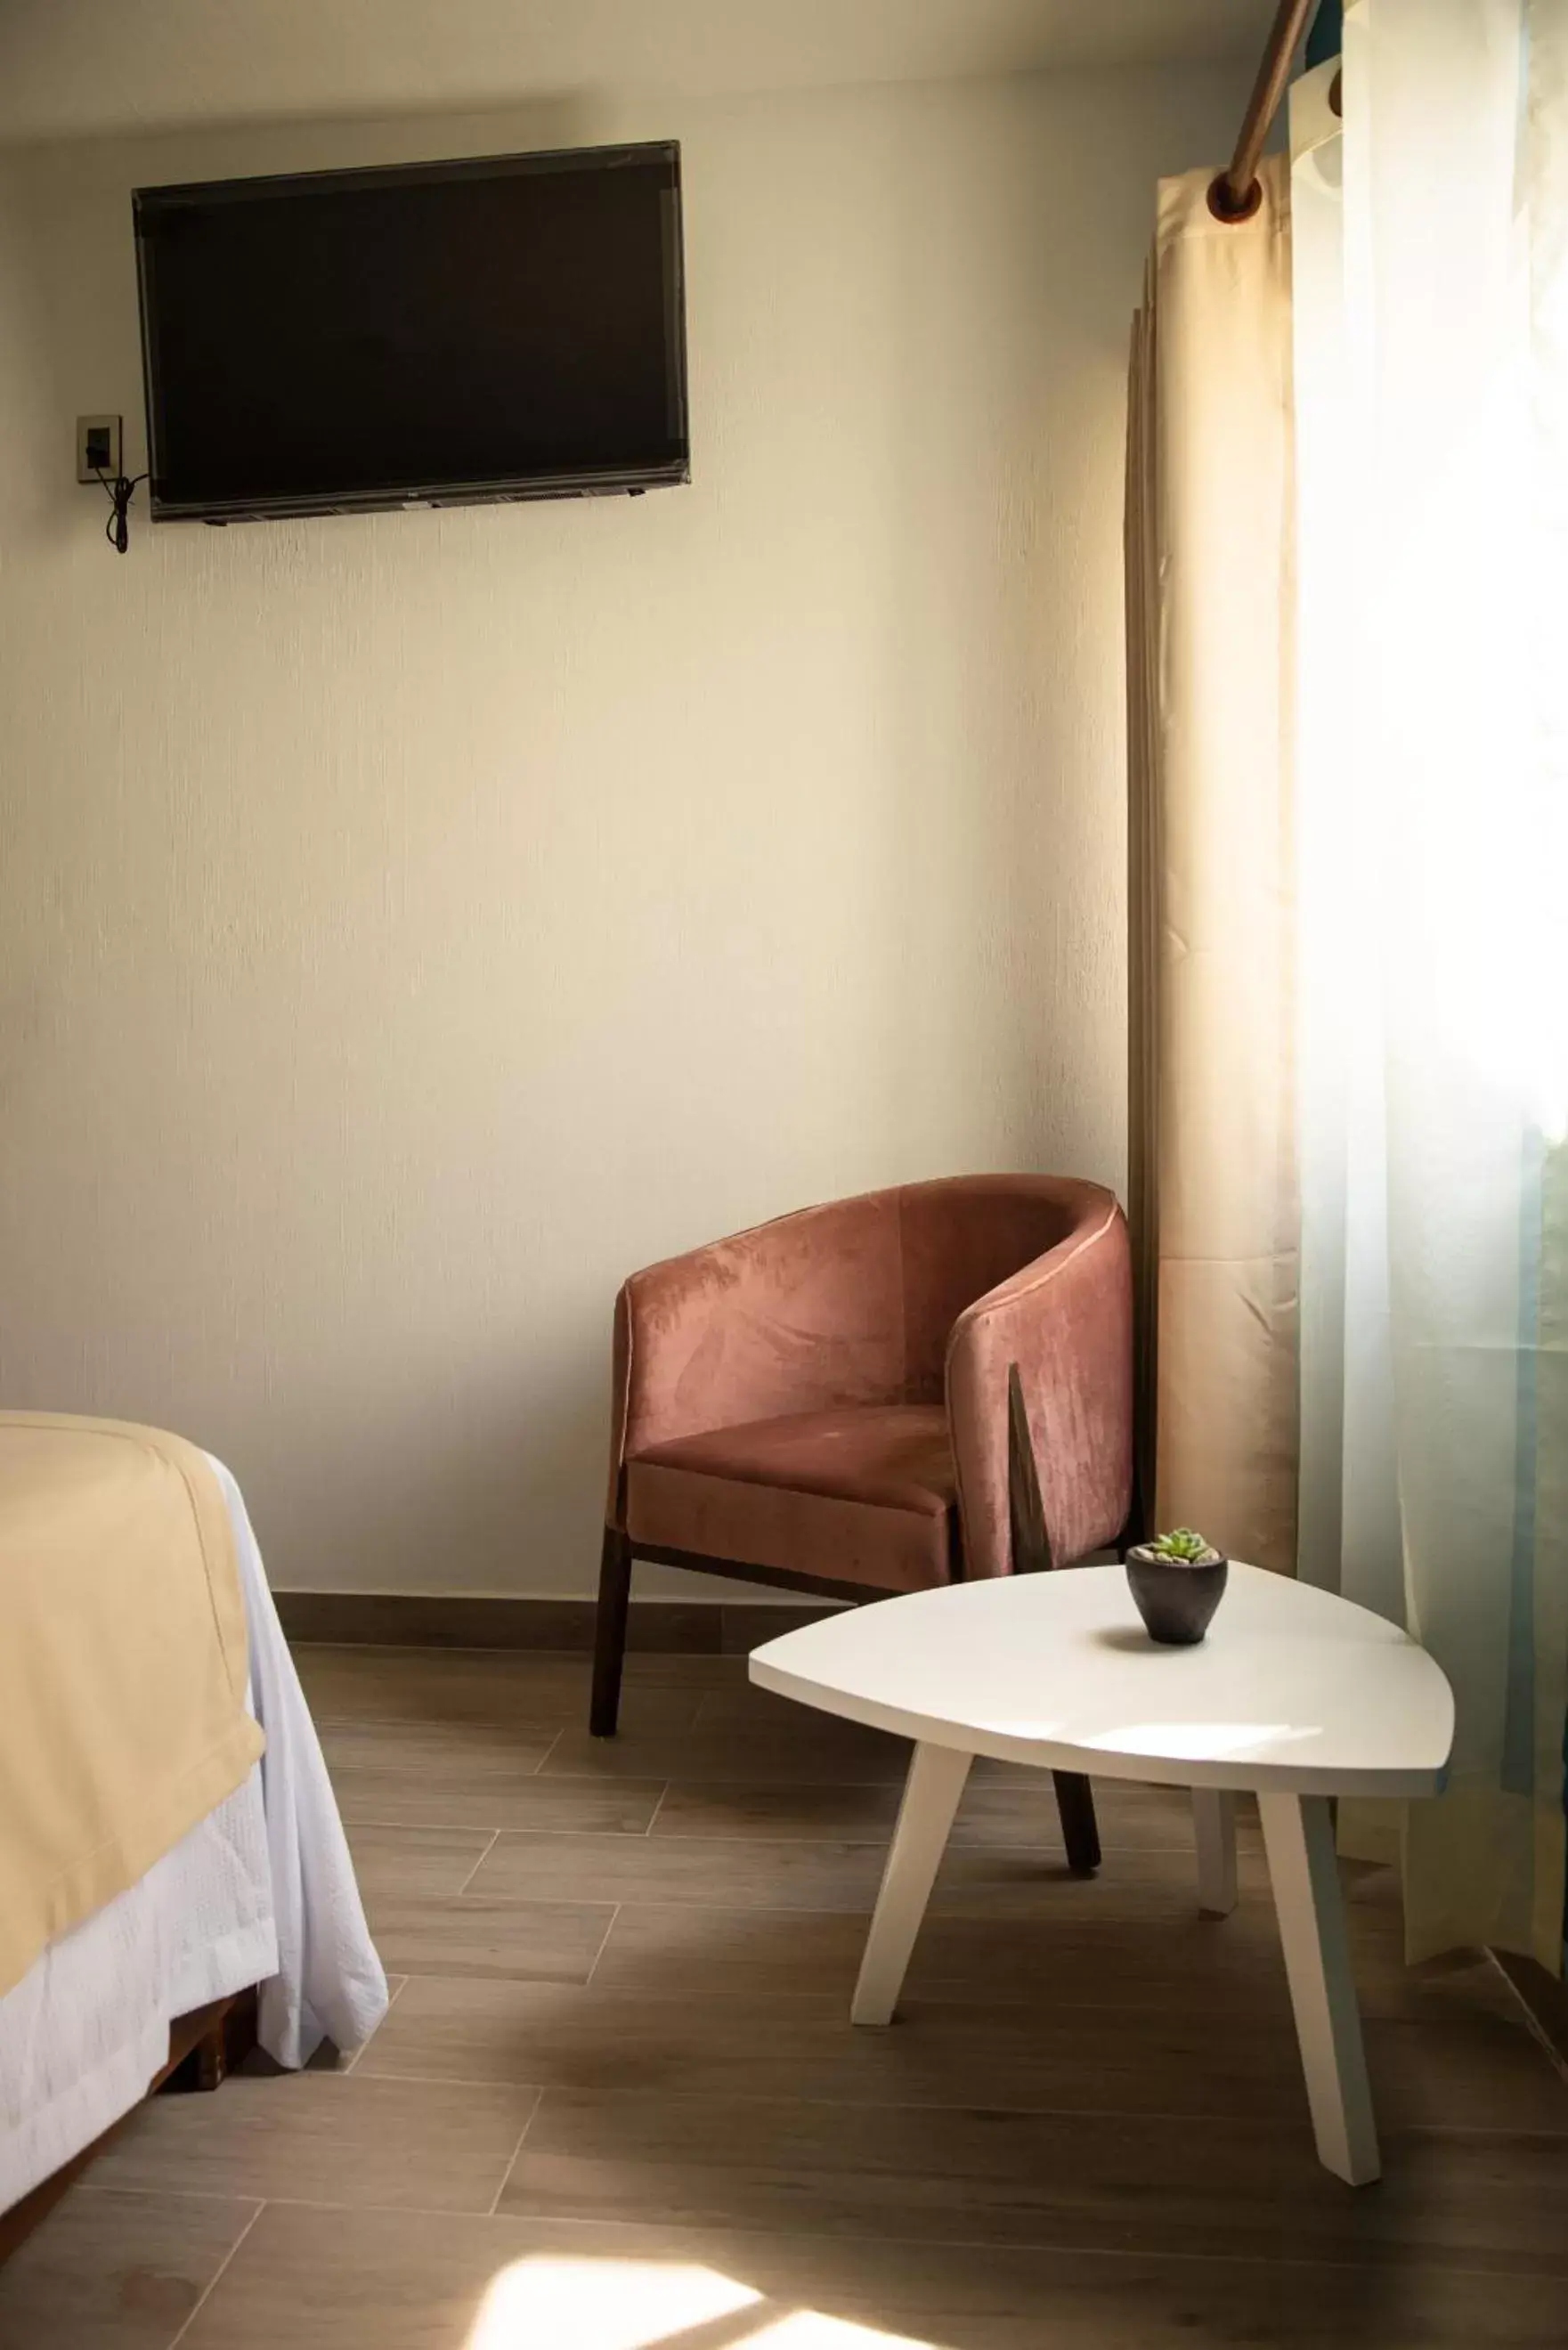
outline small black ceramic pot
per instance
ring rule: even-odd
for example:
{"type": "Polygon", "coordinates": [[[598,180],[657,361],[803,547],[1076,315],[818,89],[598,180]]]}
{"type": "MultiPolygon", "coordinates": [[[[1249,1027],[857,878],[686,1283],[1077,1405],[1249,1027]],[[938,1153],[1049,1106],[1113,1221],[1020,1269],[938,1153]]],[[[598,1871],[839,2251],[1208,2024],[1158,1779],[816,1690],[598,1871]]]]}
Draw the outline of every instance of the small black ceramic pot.
{"type": "Polygon", "coordinates": [[[1225,1592],[1229,1561],[1222,1555],[1199,1562],[1180,1561],[1154,1553],[1144,1545],[1135,1545],[1127,1554],[1126,1569],[1132,1594],[1150,1638],[1165,1645],[1192,1645],[1201,1641],[1225,1592]]]}

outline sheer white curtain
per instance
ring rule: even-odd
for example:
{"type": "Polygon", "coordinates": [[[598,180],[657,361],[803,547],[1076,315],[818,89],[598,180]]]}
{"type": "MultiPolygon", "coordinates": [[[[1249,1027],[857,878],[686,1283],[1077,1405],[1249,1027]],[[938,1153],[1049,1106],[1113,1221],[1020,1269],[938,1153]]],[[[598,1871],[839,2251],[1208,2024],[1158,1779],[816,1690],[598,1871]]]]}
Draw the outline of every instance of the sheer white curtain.
{"type": "MultiPolygon", "coordinates": [[[[1357,0],[1346,12],[1342,135],[1325,110],[1326,68],[1299,85],[1293,103],[1297,454],[1300,499],[1299,966],[1303,1201],[1301,1571],[1406,1622],[1444,1663],[1459,1701],[1450,1791],[1402,1822],[1410,1955],[1485,1941],[1561,1965],[1563,1909],[1563,1741],[1568,1696],[1568,8],[1563,0],[1357,0]]],[[[1350,1818],[1345,1833],[1366,1848],[1369,1824],[1350,1818]]]]}

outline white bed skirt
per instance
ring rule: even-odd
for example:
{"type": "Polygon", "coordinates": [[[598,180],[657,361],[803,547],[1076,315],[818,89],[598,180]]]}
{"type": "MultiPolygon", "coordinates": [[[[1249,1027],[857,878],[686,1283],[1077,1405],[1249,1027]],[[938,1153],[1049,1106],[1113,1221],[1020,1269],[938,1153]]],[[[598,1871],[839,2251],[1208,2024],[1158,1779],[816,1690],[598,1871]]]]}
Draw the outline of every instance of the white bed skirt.
{"type": "Polygon", "coordinates": [[[386,1978],[369,1936],[337,1805],[238,1486],[215,1462],[233,1523],[249,1628],[251,1708],[266,1733],[268,1750],[248,1780],[127,1891],[48,1949],[0,2003],[0,2211],[13,2204],[138,2103],[167,2055],[169,2023],[179,2015],[260,1982],[260,2043],[279,2064],[299,2067],[324,2038],[348,2051],[369,2037],[387,2009],[386,1978]]]}

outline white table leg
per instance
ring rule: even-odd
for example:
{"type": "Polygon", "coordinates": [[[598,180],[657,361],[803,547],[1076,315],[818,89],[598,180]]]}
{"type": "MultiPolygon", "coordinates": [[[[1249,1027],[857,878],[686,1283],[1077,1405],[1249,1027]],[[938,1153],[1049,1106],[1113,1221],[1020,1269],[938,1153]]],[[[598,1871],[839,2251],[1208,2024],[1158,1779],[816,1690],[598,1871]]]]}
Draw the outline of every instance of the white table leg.
{"type": "Polygon", "coordinates": [[[1198,1864],[1199,1907],[1204,1915],[1225,1917],[1235,1908],[1237,1898],[1237,1863],[1234,1793],[1226,1789],[1193,1788],[1192,1805],[1198,1864]]]}
{"type": "Polygon", "coordinates": [[[1260,1811],[1318,2153],[1325,2167],[1353,2186],[1367,2183],[1380,2176],[1380,2163],[1328,1803],[1324,1797],[1259,1793],[1260,1811]]]}
{"type": "Polygon", "coordinates": [[[969,1752],[922,1742],[915,1748],[852,2002],[851,2018],[855,2024],[882,2026],[889,2024],[972,1760],[969,1752]]]}

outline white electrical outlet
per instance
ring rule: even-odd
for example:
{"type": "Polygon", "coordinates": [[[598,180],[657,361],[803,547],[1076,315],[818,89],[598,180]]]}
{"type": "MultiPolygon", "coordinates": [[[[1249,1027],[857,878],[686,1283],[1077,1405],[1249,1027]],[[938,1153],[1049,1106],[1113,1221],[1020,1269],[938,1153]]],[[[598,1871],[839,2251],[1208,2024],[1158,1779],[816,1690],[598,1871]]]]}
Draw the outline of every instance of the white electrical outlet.
{"type": "Polygon", "coordinates": [[[79,484],[96,483],[100,476],[111,482],[121,473],[122,419],[118,415],[78,416],[76,422],[77,477],[79,484]]]}

